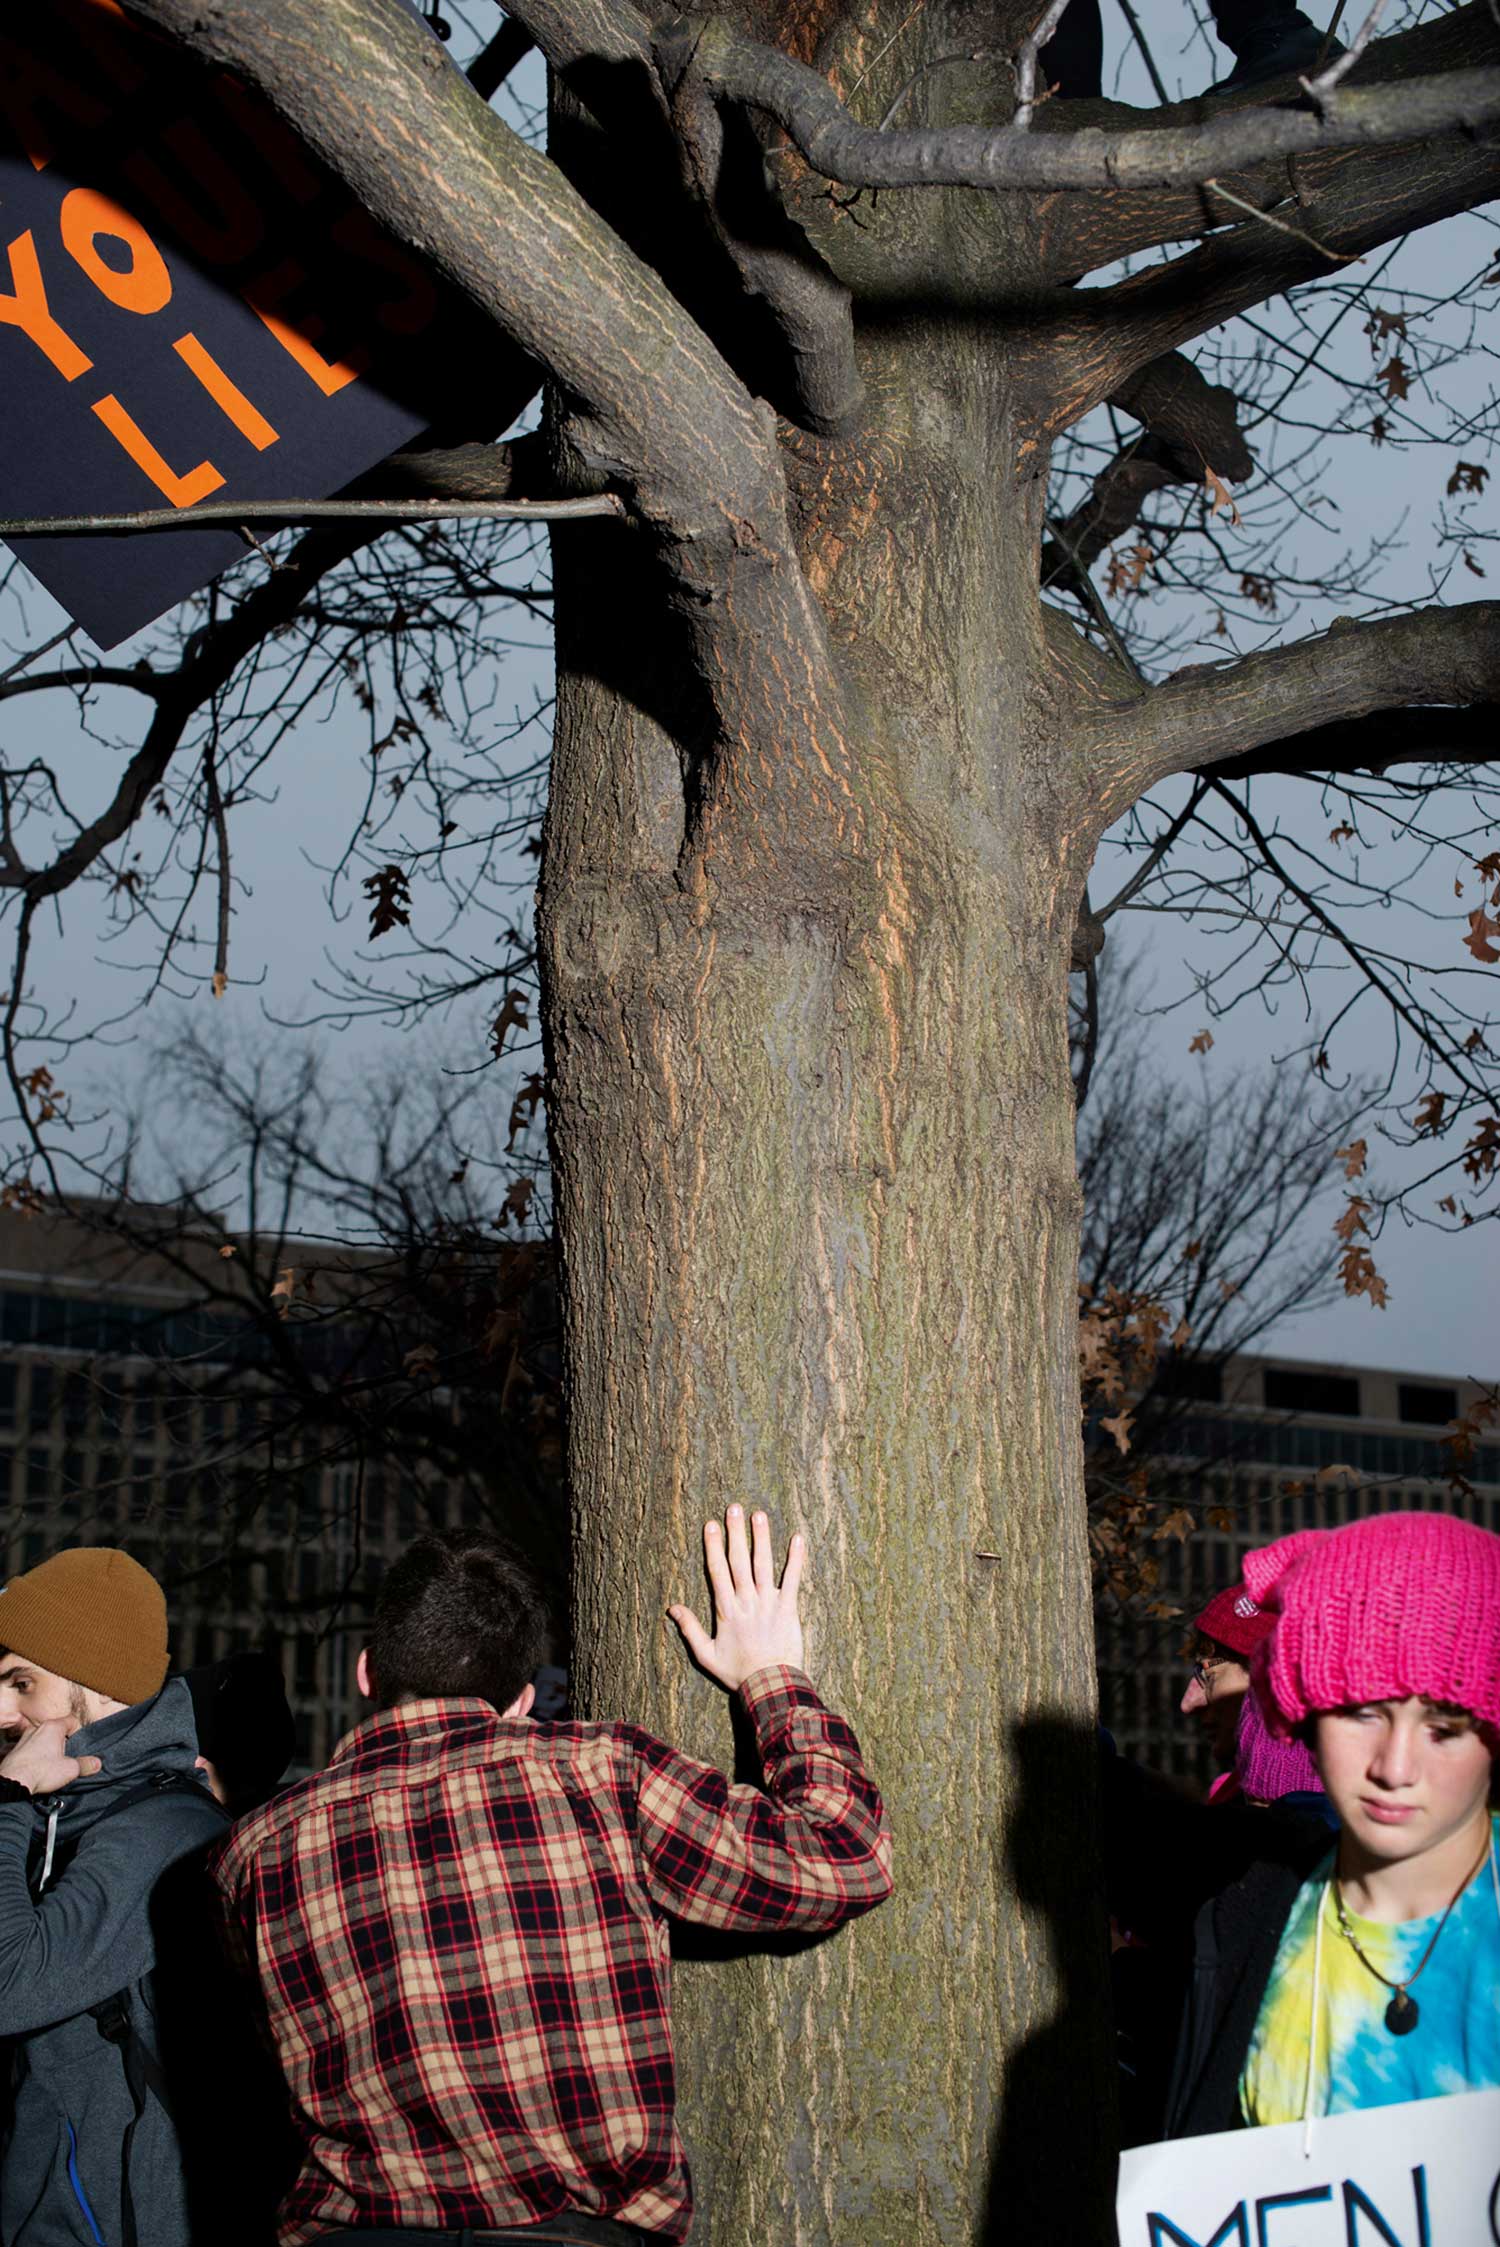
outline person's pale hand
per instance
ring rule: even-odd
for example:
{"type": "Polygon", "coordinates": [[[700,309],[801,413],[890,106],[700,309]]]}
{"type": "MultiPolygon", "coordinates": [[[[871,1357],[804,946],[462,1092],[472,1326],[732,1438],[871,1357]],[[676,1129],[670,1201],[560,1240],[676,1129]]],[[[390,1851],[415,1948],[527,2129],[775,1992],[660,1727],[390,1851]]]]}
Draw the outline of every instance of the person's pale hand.
{"type": "Polygon", "coordinates": [[[90,1776],[101,1770],[100,1758],[93,1756],[72,1757],[65,1752],[71,1726],[66,1719],[45,1720],[28,1729],[0,1763],[0,1775],[25,1785],[33,1794],[44,1795],[60,1790],[81,1776],[90,1776]]]}
{"type": "Polygon", "coordinates": [[[798,1599],[806,1542],[799,1534],[792,1537],[782,1581],[778,1587],[766,1512],[756,1510],[747,1542],[744,1509],[736,1504],[728,1509],[726,1531],[714,1520],[704,1525],[704,1549],[714,1606],[714,1631],[711,1637],[690,1608],[675,1603],[667,1610],[697,1664],[732,1692],[759,1669],[780,1665],[802,1668],[804,1651],[798,1599]]]}

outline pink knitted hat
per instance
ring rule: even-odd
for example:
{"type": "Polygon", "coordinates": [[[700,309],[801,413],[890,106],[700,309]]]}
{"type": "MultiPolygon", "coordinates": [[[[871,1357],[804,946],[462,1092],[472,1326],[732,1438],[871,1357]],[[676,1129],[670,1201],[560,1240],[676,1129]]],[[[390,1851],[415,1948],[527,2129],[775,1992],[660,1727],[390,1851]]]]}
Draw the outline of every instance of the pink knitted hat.
{"type": "Polygon", "coordinates": [[[1277,1801],[1290,1793],[1323,1793],[1321,1777],[1311,1752],[1300,1739],[1278,1737],[1268,1728],[1257,1693],[1252,1690],[1244,1694],[1236,1731],[1234,1771],[1244,1795],[1264,1804],[1277,1801]]]}
{"type": "Polygon", "coordinates": [[[1283,1738],[1315,1711],[1415,1695],[1452,1703],[1500,1729],[1500,1535],[1436,1511],[1372,1515],[1332,1531],[1301,1531],[1245,1556],[1243,1578],[1252,1598],[1277,1610],[1275,1635],[1257,1652],[1254,1673],[1270,1728],[1283,1738]]]}

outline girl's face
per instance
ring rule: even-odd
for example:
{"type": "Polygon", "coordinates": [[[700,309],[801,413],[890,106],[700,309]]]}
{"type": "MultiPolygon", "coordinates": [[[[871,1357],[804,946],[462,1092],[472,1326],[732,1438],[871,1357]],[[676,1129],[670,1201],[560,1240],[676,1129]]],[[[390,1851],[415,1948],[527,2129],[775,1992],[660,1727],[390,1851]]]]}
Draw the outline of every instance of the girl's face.
{"type": "Polygon", "coordinates": [[[1490,1744],[1467,1714],[1416,1697],[1318,1713],[1315,1723],[1315,1752],[1324,1787],[1347,1833],[1376,1861],[1393,1864],[1420,1857],[1481,1822],[1494,1773],[1490,1744]]]}

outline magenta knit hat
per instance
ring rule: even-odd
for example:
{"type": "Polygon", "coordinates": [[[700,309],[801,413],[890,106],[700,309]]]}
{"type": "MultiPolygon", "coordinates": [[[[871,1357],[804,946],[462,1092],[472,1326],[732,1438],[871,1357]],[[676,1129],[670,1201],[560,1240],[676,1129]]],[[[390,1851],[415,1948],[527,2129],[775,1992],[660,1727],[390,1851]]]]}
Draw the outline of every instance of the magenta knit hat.
{"type": "Polygon", "coordinates": [[[1436,1511],[1376,1514],[1331,1531],[1303,1530],[1246,1556],[1242,1574],[1252,1597],[1278,1611],[1275,1633],[1258,1652],[1253,1672],[1270,1728],[1283,1738],[1315,1711],[1416,1695],[1453,1704],[1500,1729],[1500,1535],[1436,1511]]]}
{"type": "Polygon", "coordinates": [[[1248,1663],[1256,1647],[1275,1627],[1275,1615],[1250,1596],[1243,1582],[1237,1581],[1214,1596],[1196,1618],[1194,1628],[1204,1637],[1224,1646],[1248,1663]]]}
{"type": "Polygon", "coordinates": [[[1234,1772],[1244,1795],[1262,1803],[1274,1802],[1291,1793],[1323,1792],[1322,1781],[1311,1752],[1300,1739],[1278,1738],[1268,1727],[1256,1692],[1252,1690],[1243,1696],[1236,1734],[1234,1772]]]}

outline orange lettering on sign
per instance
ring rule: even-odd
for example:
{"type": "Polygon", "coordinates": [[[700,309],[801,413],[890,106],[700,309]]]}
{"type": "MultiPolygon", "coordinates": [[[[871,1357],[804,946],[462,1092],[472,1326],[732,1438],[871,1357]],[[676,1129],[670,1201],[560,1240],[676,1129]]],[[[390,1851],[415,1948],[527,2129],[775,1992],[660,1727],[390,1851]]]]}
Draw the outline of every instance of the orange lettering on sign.
{"type": "Polygon", "coordinates": [[[343,361],[329,361],[315,347],[315,338],[323,332],[325,324],[318,314],[302,314],[295,324],[278,316],[276,309],[306,277],[303,268],[290,260],[245,288],[244,297],[275,338],[309,376],[325,396],[333,396],[360,376],[369,363],[369,352],[362,347],[354,348],[343,361]]]}
{"type": "Polygon", "coordinates": [[[49,309],[33,237],[29,229],[9,244],[8,255],[13,294],[0,294],[0,323],[21,328],[69,383],[91,368],[93,362],[51,316],[49,309]]]}
{"type": "Polygon", "coordinates": [[[92,283],[116,306],[141,314],[153,314],[169,303],[173,287],[166,264],[151,237],[133,216],[106,194],[81,186],[70,191],[61,204],[59,216],[63,244],[92,283]],[[99,235],[124,242],[130,254],[130,266],[119,272],[102,260],[94,244],[99,235]]]}
{"type": "Polygon", "coordinates": [[[227,417],[259,452],[279,441],[279,434],[232,380],[194,334],[187,332],[172,347],[227,417]]]}
{"type": "Polygon", "coordinates": [[[225,479],[207,459],[183,475],[177,475],[123,405],[112,393],[94,404],[92,411],[174,507],[185,509],[223,485],[225,479]]]}
{"type": "Polygon", "coordinates": [[[84,88],[12,39],[0,37],[0,110],[36,172],[45,169],[56,153],[56,135],[43,116],[47,108],[78,126],[95,127],[109,115],[105,104],[88,93],[84,88]]]}
{"type": "Polygon", "coordinates": [[[124,176],[169,225],[175,237],[201,258],[212,263],[235,263],[257,250],[265,234],[264,217],[253,196],[195,121],[181,118],[160,137],[180,165],[186,181],[185,191],[176,186],[155,158],[139,151],[129,155],[123,167],[124,176]]]}

